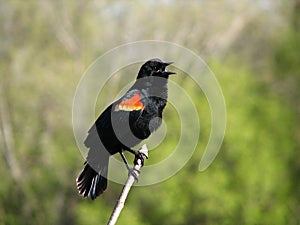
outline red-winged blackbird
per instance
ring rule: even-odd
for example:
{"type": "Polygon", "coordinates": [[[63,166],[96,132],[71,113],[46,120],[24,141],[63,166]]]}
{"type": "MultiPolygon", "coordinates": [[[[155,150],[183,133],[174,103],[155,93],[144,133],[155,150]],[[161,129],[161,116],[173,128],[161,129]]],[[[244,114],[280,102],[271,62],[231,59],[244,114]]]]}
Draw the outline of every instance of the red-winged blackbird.
{"type": "Polygon", "coordinates": [[[131,149],[145,139],[161,125],[162,116],[162,112],[166,106],[168,94],[168,87],[167,87],[169,75],[174,74],[174,72],[166,71],[166,67],[172,63],[168,62],[163,62],[159,59],[152,59],[143,64],[138,74],[137,79],[133,86],[129,89],[125,95],[115,102],[110,105],[106,109],[98,118],[89,131],[86,139],[84,143],[89,150],[84,168],[76,180],[78,189],[80,194],[85,197],[89,196],[93,200],[98,196],[104,192],[107,187],[107,177],[109,156],[119,152],[128,170],[132,170],[128,164],[123,151],[129,151],[135,155],[135,161],[140,158],[143,164],[143,159],[142,154],[131,149]]]}

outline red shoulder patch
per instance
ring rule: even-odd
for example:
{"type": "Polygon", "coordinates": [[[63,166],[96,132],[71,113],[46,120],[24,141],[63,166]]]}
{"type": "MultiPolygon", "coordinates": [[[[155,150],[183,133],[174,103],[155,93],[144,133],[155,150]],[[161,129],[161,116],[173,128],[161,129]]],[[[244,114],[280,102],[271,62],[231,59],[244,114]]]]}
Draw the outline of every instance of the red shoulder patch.
{"type": "Polygon", "coordinates": [[[144,110],[145,107],[141,101],[141,95],[138,93],[137,93],[132,96],[132,97],[128,99],[123,101],[117,105],[116,104],[115,111],[123,110],[124,111],[144,110]]]}

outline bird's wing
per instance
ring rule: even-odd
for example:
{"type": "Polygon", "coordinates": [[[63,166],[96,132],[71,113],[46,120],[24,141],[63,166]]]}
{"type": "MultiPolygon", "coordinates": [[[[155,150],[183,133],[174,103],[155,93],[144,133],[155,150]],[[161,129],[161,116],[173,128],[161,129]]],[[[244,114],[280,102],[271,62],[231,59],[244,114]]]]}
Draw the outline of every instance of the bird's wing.
{"type": "Polygon", "coordinates": [[[102,133],[109,133],[109,132],[111,128],[111,113],[112,105],[110,105],[110,106],[106,108],[104,112],[99,116],[93,125],[88,132],[88,136],[86,138],[84,143],[86,147],[90,148],[91,149],[95,148],[95,149],[99,148],[99,146],[100,138],[98,138],[104,134],[102,133]]]}
{"type": "Polygon", "coordinates": [[[111,147],[111,151],[112,155],[114,150],[115,145],[117,145],[119,140],[128,133],[131,133],[130,128],[130,121],[136,121],[142,114],[146,106],[146,95],[141,91],[137,89],[132,89],[126,93],[123,97],[118,100],[110,105],[98,118],[95,123],[91,128],[88,133],[88,135],[84,143],[86,147],[90,148],[90,151],[94,149],[100,149],[101,140],[105,141],[106,145],[111,147]]]}
{"type": "Polygon", "coordinates": [[[128,147],[132,147],[139,143],[140,141],[133,132],[137,130],[136,125],[139,120],[144,113],[148,105],[147,101],[147,94],[142,91],[138,89],[130,89],[126,94],[113,104],[111,118],[112,126],[116,135],[118,139],[123,145],[128,147]]]}
{"type": "Polygon", "coordinates": [[[118,101],[114,104],[114,111],[141,111],[145,109],[145,105],[146,103],[145,98],[145,94],[141,91],[137,89],[133,89],[128,92],[118,101]]]}
{"type": "Polygon", "coordinates": [[[98,126],[96,127],[109,128],[111,125],[111,117],[112,105],[111,105],[109,106],[105,109],[105,110],[98,118],[95,123],[98,126]]]}

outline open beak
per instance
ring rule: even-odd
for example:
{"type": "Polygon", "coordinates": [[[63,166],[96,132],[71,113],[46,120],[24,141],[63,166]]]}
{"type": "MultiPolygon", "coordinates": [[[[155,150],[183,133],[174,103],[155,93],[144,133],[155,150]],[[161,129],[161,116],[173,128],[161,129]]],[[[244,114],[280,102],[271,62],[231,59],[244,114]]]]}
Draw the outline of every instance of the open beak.
{"type": "MultiPolygon", "coordinates": [[[[165,70],[163,73],[166,75],[170,75],[175,74],[177,73],[173,72],[165,70]]],[[[165,62],[163,63],[166,68],[168,66],[174,63],[172,62],[165,62]]]]}
{"type": "Polygon", "coordinates": [[[165,62],[163,63],[165,67],[170,65],[174,63],[175,62],[165,62]]]}

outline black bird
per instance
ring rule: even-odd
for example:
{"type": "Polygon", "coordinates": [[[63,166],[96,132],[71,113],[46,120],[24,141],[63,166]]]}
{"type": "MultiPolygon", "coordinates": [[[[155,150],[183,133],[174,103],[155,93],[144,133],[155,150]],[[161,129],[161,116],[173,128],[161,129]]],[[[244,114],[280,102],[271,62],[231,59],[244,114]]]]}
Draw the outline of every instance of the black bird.
{"type": "Polygon", "coordinates": [[[94,124],[90,129],[87,137],[84,143],[89,150],[84,168],[76,180],[79,193],[85,197],[89,197],[94,200],[98,196],[104,192],[107,187],[107,179],[109,156],[119,152],[130,173],[133,169],[129,167],[123,151],[129,151],[135,155],[135,160],[139,159],[143,162],[143,157],[140,153],[131,149],[145,139],[161,125],[162,113],[167,103],[168,91],[168,79],[170,74],[176,74],[165,69],[172,62],[163,62],[159,59],[151,59],[141,66],[137,79],[133,86],[129,89],[125,95],[115,102],[108,106],[102,114],[98,118],[94,124]]]}

